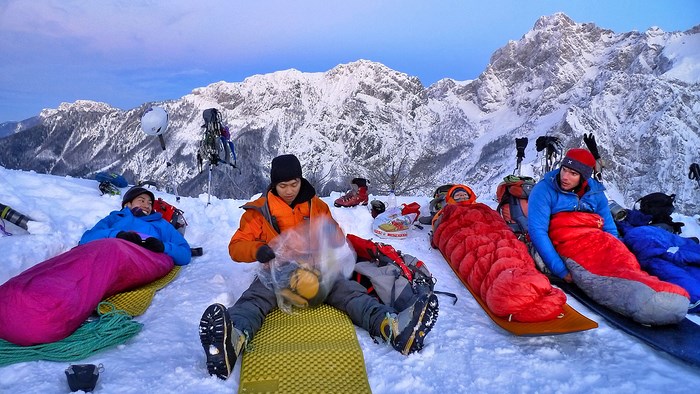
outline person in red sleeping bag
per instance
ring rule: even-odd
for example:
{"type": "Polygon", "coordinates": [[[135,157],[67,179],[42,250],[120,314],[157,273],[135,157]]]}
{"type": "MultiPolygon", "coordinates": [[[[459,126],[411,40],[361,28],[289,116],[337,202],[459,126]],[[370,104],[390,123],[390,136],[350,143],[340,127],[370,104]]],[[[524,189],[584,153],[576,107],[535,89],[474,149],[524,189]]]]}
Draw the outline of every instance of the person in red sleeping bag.
{"type": "Polygon", "coordinates": [[[643,271],[635,257],[620,240],[604,193],[605,189],[601,183],[591,177],[596,163],[594,157],[588,150],[575,148],[568,151],[562,162],[561,167],[548,173],[535,185],[529,198],[529,210],[528,221],[529,235],[536,251],[543,261],[547,273],[568,282],[573,282],[595,301],[642,324],[657,325],[677,323],[685,318],[689,304],[688,293],[680,287],[660,280],[643,271]]]}

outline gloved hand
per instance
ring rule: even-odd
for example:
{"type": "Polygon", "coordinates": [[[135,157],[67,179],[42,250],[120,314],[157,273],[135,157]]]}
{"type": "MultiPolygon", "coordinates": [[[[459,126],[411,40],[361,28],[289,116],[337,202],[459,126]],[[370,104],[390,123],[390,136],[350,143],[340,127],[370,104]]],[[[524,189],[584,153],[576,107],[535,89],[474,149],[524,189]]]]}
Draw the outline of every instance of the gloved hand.
{"type": "Polygon", "coordinates": [[[597,143],[593,134],[593,133],[588,134],[584,133],[584,137],[583,138],[586,145],[588,149],[594,157],[594,159],[598,160],[601,158],[598,150],[597,143]]]}
{"type": "Polygon", "coordinates": [[[163,242],[158,239],[153,237],[148,237],[150,238],[146,238],[142,243],[142,246],[147,249],[154,252],[159,253],[165,252],[164,251],[164,246],[163,242]]]}
{"type": "Polygon", "coordinates": [[[345,244],[345,236],[335,223],[329,220],[323,223],[323,227],[320,234],[328,240],[328,245],[333,248],[337,248],[345,244]]]}
{"type": "Polygon", "coordinates": [[[261,262],[262,263],[266,263],[270,261],[276,257],[275,253],[274,252],[270,246],[266,245],[261,245],[258,249],[255,256],[257,261],[261,262]]]}
{"type": "Polygon", "coordinates": [[[116,238],[119,238],[136,244],[141,245],[142,241],[141,237],[135,232],[129,231],[120,231],[116,236],[116,238]]]}
{"type": "Polygon", "coordinates": [[[146,216],[142,209],[138,207],[135,207],[131,209],[133,216],[137,217],[141,217],[146,216]]]}

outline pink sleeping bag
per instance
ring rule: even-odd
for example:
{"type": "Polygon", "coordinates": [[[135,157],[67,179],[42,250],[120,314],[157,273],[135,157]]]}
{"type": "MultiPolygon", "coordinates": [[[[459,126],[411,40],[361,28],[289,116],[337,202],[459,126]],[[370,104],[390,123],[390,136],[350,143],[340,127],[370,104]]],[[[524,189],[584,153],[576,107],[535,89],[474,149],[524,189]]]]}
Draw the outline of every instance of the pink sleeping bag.
{"type": "Polygon", "coordinates": [[[26,346],[58,341],[72,334],[93,312],[101,300],[117,293],[149,283],[166,275],[174,266],[172,258],[164,253],[156,253],[122,239],[108,238],[93,241],[77,247],[34,266],[0,285],[0,338],[19,345],[26,346]]]}

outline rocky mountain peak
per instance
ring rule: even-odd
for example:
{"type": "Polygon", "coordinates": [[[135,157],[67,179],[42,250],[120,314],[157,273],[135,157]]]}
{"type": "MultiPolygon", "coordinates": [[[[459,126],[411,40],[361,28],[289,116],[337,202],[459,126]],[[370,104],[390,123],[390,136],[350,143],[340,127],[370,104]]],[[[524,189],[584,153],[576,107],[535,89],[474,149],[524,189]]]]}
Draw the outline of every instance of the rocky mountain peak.
{"type": "Polygon", "coordinates": [[[443,79],[426,89],[417,78],[365,59],[337,66],[325,72],[304,73],[294,69],[247,77],[243,82],[219,82],[194,90],[184,97],[160,103],[170,114],[167,151],[162,151],[157,140],[138,131],[138,123],[145,106],[123,111],[102,103],[79,101],[44,111],[38,125],[0,139],[0,166],[87,177],[104,170],[120,172],[133,182],[144,179],[162,180],[174,175],[182,195],[200,195],[208,182],[208,172],[197,169],[196,156],[201,136],[202,110],[217,107],[232,131],[240,166],[234,170],[217,167],[212,172],[213,193],[220,197],[248,198],[266,187],[270,159],[281,153],[295,153],[300,157],[306,175],[322,195],[347,189],[353,176],[369,178],[373,194],[387,193],[392,182],[399,193],[430,193],[440,184],[462,182],[469,184],[485,202],[490,200],[492,186],[514,170],[515,156],[513,137],[529,137],[523,170],[526,175],[541,176],[544,170],[543,153],[536,151],[535,140],[542,134],[559,138],[561,153],[572,147],[581,147],[584,132],[596,135],[605,164],[605,184],[622,205],[629,205],[644,194],[657,191],[677,194],[679,213],[700,209],[694,186],[686,180],[688,164],[700,161],[697,148],[700,144],[700,95],[693,71],[697,51],[687,50],[700,40],[698,28],[683,32],[614,33],[589,23],[577,23],[562,13],[540,18],[531,32],[495,51],[485,71],[472,82],[443,79]]]}

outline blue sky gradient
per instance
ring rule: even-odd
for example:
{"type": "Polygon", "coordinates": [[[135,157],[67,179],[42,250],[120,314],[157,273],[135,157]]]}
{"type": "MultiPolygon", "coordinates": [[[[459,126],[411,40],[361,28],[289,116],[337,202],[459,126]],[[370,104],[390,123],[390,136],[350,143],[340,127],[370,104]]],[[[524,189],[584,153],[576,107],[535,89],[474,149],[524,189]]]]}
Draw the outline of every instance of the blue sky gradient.
{"type": "Polygon", "coordinates": [[[443,78],[466,80],[476,78],[485,68],[493,52],[511,40],[517,40],[530,30],[540,16],[563,12],[578,23],[590,22],[615,32],[644,31],[655,25],[665,31],[685,31],[700,23],[700,0],[614,0],[602,1],[580,0],[430,0],[358,0],[339,2],[315,0],[304,1],[272,0],[245,1],[183,0],[112,0],[90,1],[68,0],[0,0],[0,122],[22,120],[38,114],[44,108],[56,108],[61,103],[82,99],[100,101],[126,110],[146,102],[175,99],[217,81],[239,82],[249,76],[293,68],[305,72],[324,72],[339,64],[365,59],[380,62],[395,70],[417,76],[426,87],[443,78]]]}

